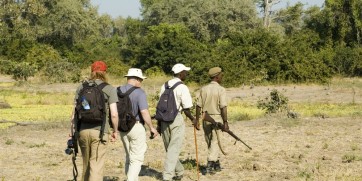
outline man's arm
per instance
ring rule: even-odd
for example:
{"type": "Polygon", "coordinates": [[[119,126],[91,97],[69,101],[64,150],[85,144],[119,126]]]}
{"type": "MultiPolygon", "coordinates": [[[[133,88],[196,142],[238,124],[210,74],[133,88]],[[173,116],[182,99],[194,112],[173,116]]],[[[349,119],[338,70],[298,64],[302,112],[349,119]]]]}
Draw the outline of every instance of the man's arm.
{"type": "Polygon", "coordinates": [[[226,106],[222,108],[221,109],[221,117],[222,117],[225,130],[229,130],[228,122],[227,111],[227,107],[226,106]]]}
{"type": "Polygon", "coordinates": [[[196,120],[199,128],[199,121],[201,113],[201,107],[200,106],[196,106],[196,120]]]}
{"type": "Polygon", "coordinates": [[[192,122],[194,127],[198,130],[200,129],[199,126],[198,121],[193,117],[189,108],[183,110],[185,114],[192,122]]]}
{"type": "Polygon", "coordinates": [[[117,103],[112,103],[108,106],[110,106],[111,117],[111,121],[113,126],[113,130],[114,130],[111,136],[112,136],[112,137],[111,141],[115,141],[117,139],[118,131],[118,124],[119,120],[118,116],[117,103]]]}
{"type": "Polygon", "coordinates": [[[149,128],[152,136],[150,137],[154,138],[158,136],[159,134],[157,130],[153,127],[150,114],[148,109],[145,109],[140,111],[143,119],[149,128]]]}

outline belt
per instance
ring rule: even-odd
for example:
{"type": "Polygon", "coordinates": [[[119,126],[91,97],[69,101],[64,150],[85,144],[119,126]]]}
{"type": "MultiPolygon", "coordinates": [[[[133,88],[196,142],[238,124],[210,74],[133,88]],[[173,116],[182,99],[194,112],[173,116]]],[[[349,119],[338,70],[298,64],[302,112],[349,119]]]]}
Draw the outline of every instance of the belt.
{"type": "MultiPolygon", "coordinates": [[[[212,114],[208,113],[208,115],[222,115],[220,114],[212,114]]],[[[204,113],[204,112],[203,111],[203,113],[204,113]]]]}

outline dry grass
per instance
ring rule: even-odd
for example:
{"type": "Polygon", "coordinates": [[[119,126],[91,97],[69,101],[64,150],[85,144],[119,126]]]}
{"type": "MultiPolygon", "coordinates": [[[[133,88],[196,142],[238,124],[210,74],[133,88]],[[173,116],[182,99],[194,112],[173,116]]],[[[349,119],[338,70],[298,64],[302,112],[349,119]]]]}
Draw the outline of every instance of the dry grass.
{"type": "MultiPolygon", "coordinates": [[[[278,116],[270,116],[264,118],[232,123],[230,127],[240,138],[254,149],[250,151],[240,143],[234,145],[234,139],[223,133],[222,142],[228,155],[220,157],[223,171],[212,176],[208,175],[201,175],[200,180],[229,180],[233,181],[244,180],[345,180],[361,180],[362,156],[361,152],[362,146],[361,118],[329,118],[325,119],[313,118],[307,118],[299,120],[287,120],[291,122],[286,124],[286,118],[282,119],[278,116]]],[[[5,180],[64,180],[72,178],[72,171],[71,156],[64,154],[68,130],[66,122],[60,122],[41,125],[33,125],[25,127],[13,127],[0,132],[0,156],[1,160],[0,165],[2,169],[0,176],[5,180]]],[[[161,175],[164,156],[162,140],[159,138],[148,141],[148,149],[140,179],[150,181],[159,179],[161,175]]],[[[109,145],[108,156],[105,175],[111,177],[119,177],[124,178],[123,167],[125,154],[120,141],[109,145]]],[[[192,126],[187,122],[186,136],[181,156],[181,160],[185,161],[185,165],[192,169],[185,172],[185,180],[197,180],[197,175],[191,161],[195,159],[195,151],[192,126]]],[[[198,152],[200,163],[205,165],[207,152],[202,131],[198,131],[197,135],[199,148],[198,152]]],[[[81,159],[79,154],[77,162],[81,171],[81,159]]]]}
{"type": "MultiPolygon", "coordinates": [[[[315,180],[328,181],[332,180],[357,181],[362,180],[362,122],[360,109],[362,102],[362,81],[358,79],[336,79],[329,85],[324,86],[316,85],[255,86],[252,90],[248,87],[232,88],[227,89],[230,103],[229,108],[230,117],[234,120],[230,125],[230,129],[244,141],[254,149],[250,150],[240,143],[234,144],[234,139],[224,133],[222,137],[223,146],[228,155],[220,155],[223,171],[213,175],[200,176],[200,180],[226,180],[233,181],[246,180],[250,181],[269,180],[273,181],[288,180],[315,180]],[[268,95],[274,87],[288,97],[292,109],[302,115],[297,119],[288,119],[284,113],[266,116],[259,110],[255,109],[257,100],[268,95]]],[[[16,126],[0,130],[0,180],[8,181],[37,180],[72,180],[72,169],[71,156],[64,154],[69,131],[69,123],[66,121],[70,114],[71,104],[77,84],[31,84],[19,86],[14,86],[14,82],[5,80],[0,78],[0,101],[5,100],[13,107],[9,109],[0,109],[0,120],[13,118],[18,121],[34,120],[36,125],[16,126]],[[50,95],[55,95],[53,99],[44,99],[50,95]],[[58,112],[52,110],[63,110],[58,112]]],[[[141,175],[140,180],[153,181],[160,179],[165,154],[162,139],[148,140],[148,149],[141,175]]],[[[180,158],[184,163],[186,170],[184,180],[197,180],[194,163],[195,157],[194,134],[190,121],[186,121],[187,126],[184,144],[180,158]]],[[[124,178],[123,167],[125,156],[121,141],[109,145],[105,173],[108,178],[115,177],[124,178]]],[[[156,80],[150,79],[144,82],[146,93],[148,91],[150,102],[166,78],[156,80]]],[[[197,131],[199,163],[205,165],[207,157],[207,151],[202,131],[197,131]]],[[[110,83],[114,85],[124,84],[124,79],[116,79],[110,83]]],[[[81,172],[81,156],[79,155],[77,161],[79,172],[81,172]]],[[[197,87],[191,87],[192,92],[197,91],[197,87]]]]}

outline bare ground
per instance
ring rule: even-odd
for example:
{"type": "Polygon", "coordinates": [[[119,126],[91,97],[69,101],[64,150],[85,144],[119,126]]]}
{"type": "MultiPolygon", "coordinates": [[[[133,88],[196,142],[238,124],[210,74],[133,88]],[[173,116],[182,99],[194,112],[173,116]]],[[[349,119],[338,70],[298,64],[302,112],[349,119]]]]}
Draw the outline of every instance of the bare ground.
{"type": "MultiPolygon", "coordinates": [[[[313,118],[304,118],[297,120],[280,119],[275,117],[267,117],[263,119],[232,123],[230,127],[240,138],[254,149],[250,150],[239,142],[234,146],[234,139],[223,133],[222,142],[227,155],[220,158],[223,170],[215,175],[200,175],[200,180],[227,180],[231,181],[248,180],[334,180],[362,180],[362,155],[361,151],[362,141],[361,118],[329,118],[325,119],[313,118]]],[[[72,180],[72,169],[71,156],[64,154],[68,130],[65,123],[56,123],[49,125],[16,126],[0,132],[1,137],[0,144],[0,179],[5,180],[72,180]]],[[[156,180],[161,178],[164,150],[161,138],[148,141],[149,146],[145,159],[144,166],[141,173],[140,180],[156,180]]],[[[124,152],[121,141],[109,145],[108,158],[106,163],[105,176],[124,178],[123,168],[124,158],[124,152]]],[[[196,155],[194,143],[193,128],[188,126],[181,158],[186,164],[191,164],[196,155]]],[[[198,156],[201,165],[205,166],[207,151],[202,131],[197,132],[198,156]]],[[[186,170],[184,180],[197,180],[195,167],[191,170],[186,170]]],[[[81,158],[79,154],[77,161],[79,173],[82,169],[81,158]]]]}
{"type": "MultiPolygon", "coordinates": [[[[254,149],[250,150],[238,141],[234,146],[235,140],[225,133],[222,136],[223,147],[227,154],[220,157],[222,171],[214,175],[201,175],[199,180],[260,181],[298,180],[339,181],[362,181],[362,117],[321,118],[311,117],[302,117],[298,119],[289,119],[282,115],[276,115],[254,120],[230,123],[230,129],[244,141],[254,149]]],[[[48,180],[63,181],[72,179],[72,167],[71,156],[64,154],[69,131],[69,123],[63,122],[23,126],[15,126],[5,130],[0,130],[0,181],[26,181],[30,180],[43,181],[48,180]]],[[[258,98],[266,96],[272,89],[276,88],[289,98],[290,102],[362,103],[362,93],[360,89],[355,89],[339,87],[311,86],[264,86],[251,89],[247,87],[228,89],[228,100],[237,99],[247,102],[255,102],[258,98]]],[[[148,140],[148,147],[143,168],[140,174],[140,180],[149,181],[160,180],[162,173],[163,161],[165,155],[162,141],[159,137],[154,140],[148,140]]],[[[105,179],[119,177],[121,181],[125,178],[123,167],[125,156],[121,141],[109,144],[105,172],[105,179]]],[[[188,121],[185,140],[180,159],[188,166],[192,165],[196,158],[194,134],[190,121],[188,121]]],[[[206,165],[207,151],[202,130],[197,132],[198,156],[201,165],[206,165]]],[[[183,180],[197,180],[197,173],[195,167],[186,170],[183,180]]],[[[79,154],[77,158],[78,171],[80,175],[82,170],[81,155],[79,154]]],[[[60,88],[74,93],[75,85],[68,85],[60,88]]],[[[158,86],[145,86],[146,92],[156,90],[158,86]]],[[[56,91],[61,91],[58,85],[43,85],[46,87],[53,86],[56,91]]]]}

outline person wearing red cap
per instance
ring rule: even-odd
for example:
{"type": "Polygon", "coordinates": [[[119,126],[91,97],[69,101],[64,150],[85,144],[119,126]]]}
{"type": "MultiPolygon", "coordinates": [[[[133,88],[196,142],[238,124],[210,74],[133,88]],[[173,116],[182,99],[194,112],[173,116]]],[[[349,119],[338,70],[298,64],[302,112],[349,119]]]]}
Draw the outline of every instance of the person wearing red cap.
{"type": "MultiPolygon", "coordinates": [[[[110,125],[108,121],[104,123],[95,122],[91,123],[90,122],[76,121],[79,119],[75,119],[75,112],[73,112],[72,117],[72,124],[71,128],[73,132],[77,133],[78,140],[82,155],[83,163],[82,181],[98,181],[103,180],[103,174],[105,159],[105,155],[107,146],[109,138],[110,125]],[[104,133],[102,136],[101,132],[102,128],[104,133]]],[[[83,85],[92,85],[97,84],[98,86],[103,85],[102,91],[105,99],[106,116],[106,121],[110,114],[113,129],[118,127],[118,113],[116,104],[118,101],[117,93],[115,88],[107,83],[106,70],[107,72],[107,65],[102,61],[95,61],[91,66],[91,74],[89,79],[79,86],[76,92],[74,101],[76,102],[79,96],[79,94],[83,88],[83,85]]],[[[117,129],[115,129],[111,134],[111,141],[116,141],[118,133],[117,129]]]]}

